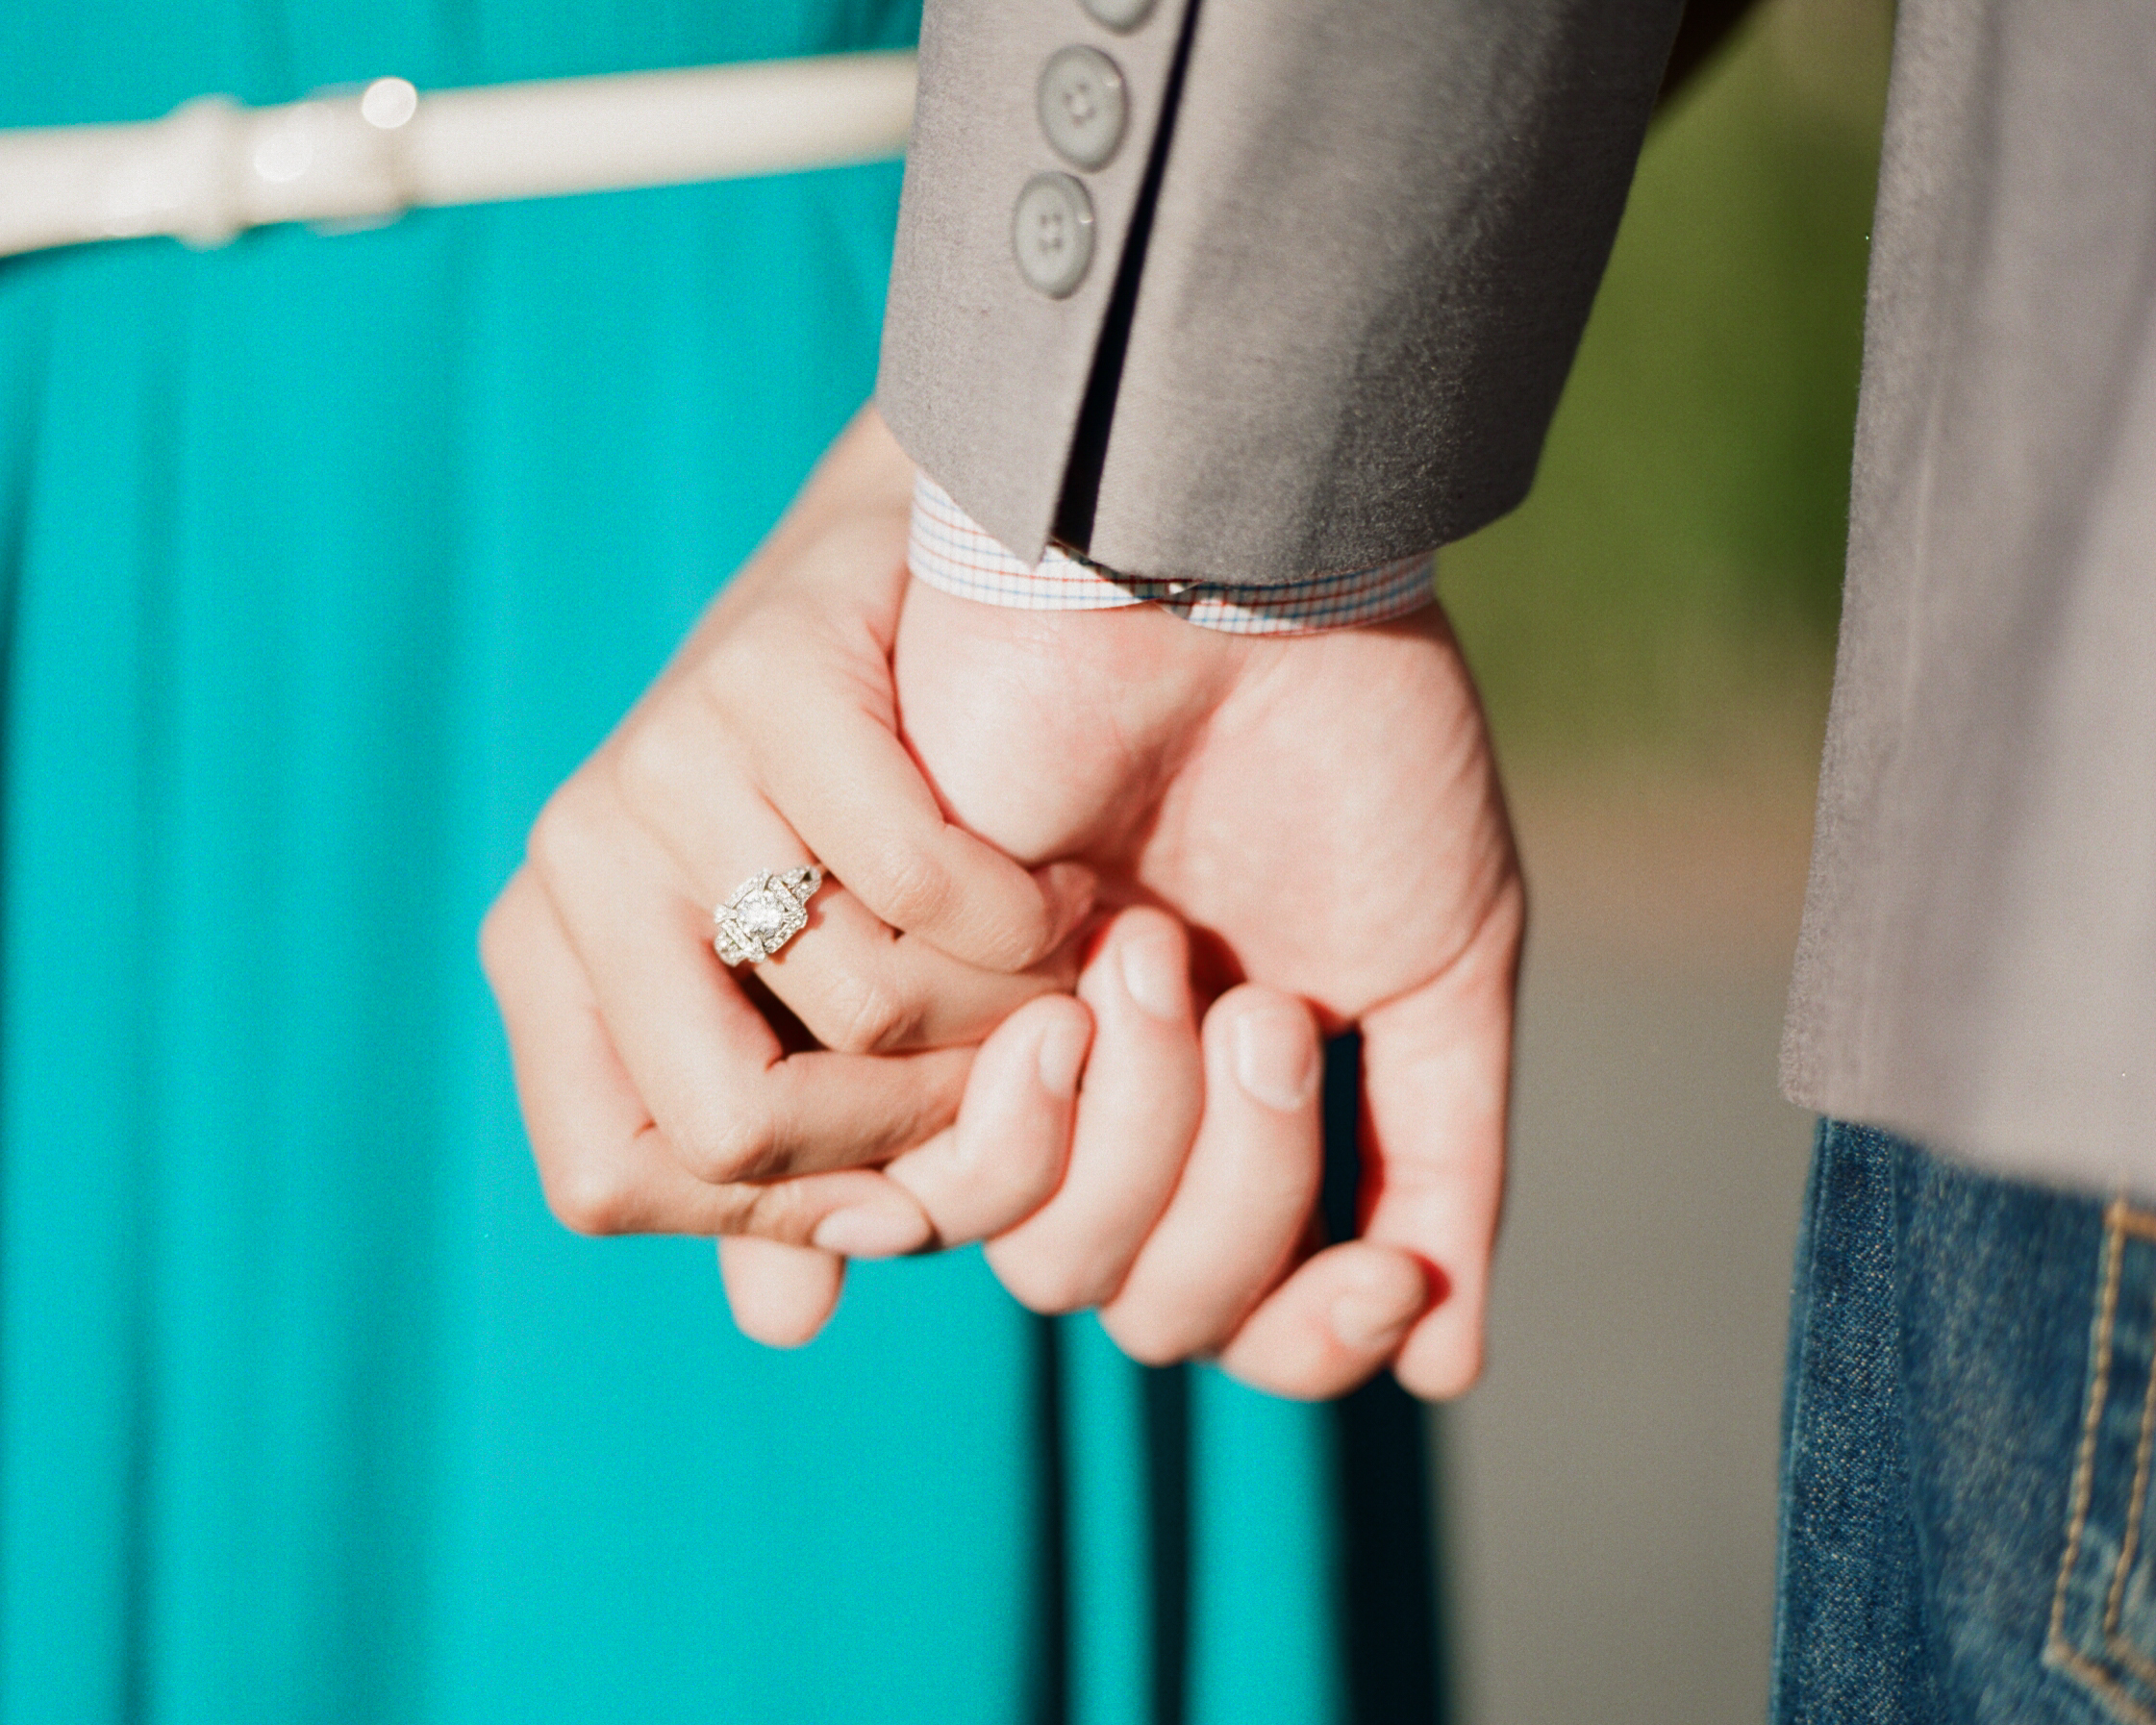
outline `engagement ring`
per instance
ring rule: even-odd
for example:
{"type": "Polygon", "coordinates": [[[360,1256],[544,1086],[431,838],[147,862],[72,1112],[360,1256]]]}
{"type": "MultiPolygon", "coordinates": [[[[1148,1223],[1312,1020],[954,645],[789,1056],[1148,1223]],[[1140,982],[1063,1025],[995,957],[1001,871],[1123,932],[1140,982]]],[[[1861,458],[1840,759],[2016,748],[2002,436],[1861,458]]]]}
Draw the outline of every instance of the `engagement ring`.
{"type": "Polygon", "coordinates": [[[822,870],[814,864],[794,868],[783,874],[759,873],[742,884],[714,914],[717,932],[713,942],[718,956],[729,966],[763,961],[778,953],[807,923],[807,905],[822,882],[822,870]]]}

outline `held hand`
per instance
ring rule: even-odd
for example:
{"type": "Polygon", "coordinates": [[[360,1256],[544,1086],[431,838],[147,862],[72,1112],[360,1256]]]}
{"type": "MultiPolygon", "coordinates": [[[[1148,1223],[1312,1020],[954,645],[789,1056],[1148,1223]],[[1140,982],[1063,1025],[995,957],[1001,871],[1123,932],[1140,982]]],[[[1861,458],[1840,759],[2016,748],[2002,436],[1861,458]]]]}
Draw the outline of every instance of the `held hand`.
{"type": "Polygon", "coordinates": [[[489,916],[482,947],[509,1027],[525,1112],[550,1201],[578,1229],[717,1233],[738,1319],[765,1341],[805,1340],[836,1301],[841,1261],[998,1234],[1055,1192],[1045,1211],[993,1249],[999,1270],[1039,1305],[1109,1300],[1109,1324],[1142,1358],[1221,1347],[1229,1368],[1289,1393],[1332,1393],[1377,1367],[1432,1288],[1438,1298],[1395,1362],[1410,1388],[1441,1394],[1472,1377],[1498,1174],[1519,891],[1470,693],[1442,628],[1253,643],[1208,634],[1150,611],[1051,620],[913,591],[905,606],[908,727],[961,824],[950,823],[898,744],[890,657],[899,633],[908,464],[869,412],[835,447],[788,519],[625,724],[551,802],[522,869],[489,916]],[[1061,943],[1091,897],[1084,869],[1022,871],[963,829],[976,823],[988,838],[1041,860],[1075,848],[1117,870],[1121,894],[1156,898],[1209,928],[1206,970],[1250,975],[1205,1014],[1137,1011],[1121,936],[1136,929],[1178,954],[1158,977],[1189,976],[1169,919],[1128,912],[1100,943],[1081,988],[1100,1018],[1084,1097],[1071,1096],[1092,1024],[1084,1006],[1054,994],[1073,967],[1061,943]],[[1316,1031],[1303,1001],[1367,1031],[1374,1201],[1365,1241],[1324,1251],[1289,1277],[1316,1181],[1316,1031]],[[815,854],[832,869],[804,934],[748,979],[722,971],[708,949],[708,907],[755,867],[783,869],[815,854]],[[1320,765],[1328,726],[1352,766],[1302,803],[1314,821],[1345,812],[1331,856],[1248,781],[1253,765],[1277,788],[1320,765]],[[1400,906],[1392,939],[1357,920],[1400,906]],[[996,1025],[977,1057],[944,1047],[996,1025]],[[1371,817],[1397,780],[1397,824],[1371,817]],[[1330,710],[1341,687],[1368,706],[1330,710]]]}
{"type": "Polygon", "coordinates": [[[989,1245],[990,1262],[1023,1302],[1044,1312],[1100,1306],[1103,1324],[1131,1355],[1152,1363],[1215,1353],[1231,1373],[1274,1393],[1306,1398],[1341,1394],[1385,1365],[1429,1303],[1426,1273],[1411,1255],[1362,1241],[1309,1255],[1323,1158],[1319,1026],[1306,1002],[1258,984],[1234,987],[1199,1016],[1191,980],[1190,945],[1181,923],[1158,910],[1135,907],[1118,913],[1080,979],[1080,995],[1093,1012],[1094,1034],[1064,1180],[1044,1209],[989,1245]]]}
{"type": "MultiPolygon", "coordinates": [[[[1071,864],[1028,871],[945,820],[896,736],[889,660],[901,596],[910,466],[868,418],[837,443],[785,521],[616,732],[548,802],[521,868],[486,919],[482,954],[508,1028],[524,1114],[550,1204],[577,1230],[745,1235],[873,1256],[981,1237],[1019,1218],[1055,1187],[1091,1023],[1067,991],[1078,965],[1068,938],[1091,908],[1091,876],[1071,864]],[[730,972],[712,950],[713,909],[752,873],[785,871],[815,859],[829,871],[801,932],[772,958],[730,972]],[[981,1038],[979,1094],[960,1107],[981,1038]]],[[[835,1299],[840,1261],[822,1253],[783,1260],[797,1296],[806,1278],[835,1299]]],[[[745,1327],[787,1340],[786,1301],[750,1302],[745,1327]]]]}
{"type": "MultiPolygon", "coordinates": [[[[1287,1392],[1326,1393],[1353,1348],[1312,1363],[1311,1338],[1347,1331],[1398,1296],[1403,1256],[1427,1276],[1427,1306],[1398,1343],[1394,1369],[1417,1394],[1457,1394],[1479,1372],[1489,1267],[1501,1190],[1514,988],[1523,918],[1522,889],[1473,688],[1440,612],[1391,625],[1298,638],[1234,638],[1195,628],[1156,609],[1036,614],[960,600],[916,584],[907,592],[894,661],[905,735],[954,819],[1023,861],[1075,856],[1100,871],[1104,896],[1159,905],[1199,932],[1199,972],[1225,992],[1206,1015],[1203,1111],[1187,1162],[1163,1151],[1176,1187],[1127,1173],[1120,1187],[1091,1185],[1085,1146],[1091,1077],[1068,1177],[1047,1207],[990,1251],[1019,1297],[1057,1310],[1110,1294],[1103,1320],[1141,1359],[1220,1347],[1230,1367],[1287,1392]],[[1365,1038],[1363,1237],[1293,1265],[1293,1238],[1259,1277],[1250,1205],[1297,1193],[1299,1230],[1316,1189],[1315,1037],[1299,1068],[1290,1023],[1307,1001],[1329,1030],[1359,1022],[1365,1038]],[[1210,1124],[1220,1098],[1266,1098],[1300,1125],[1266,1136],[1253,1111],[1236,1130],[1210,1124]],[[1235,1274],[1214,1283],[1199,1267],[1241,1239],[1251,1251],[1235,1274]],[[1207,1285],[1235,1296],[1207,1304],[1207,1285]]],[[[1089,986],[1099,1027],[1093,1072],[1113,1060],[1111,1017],[1089,986]]]]}

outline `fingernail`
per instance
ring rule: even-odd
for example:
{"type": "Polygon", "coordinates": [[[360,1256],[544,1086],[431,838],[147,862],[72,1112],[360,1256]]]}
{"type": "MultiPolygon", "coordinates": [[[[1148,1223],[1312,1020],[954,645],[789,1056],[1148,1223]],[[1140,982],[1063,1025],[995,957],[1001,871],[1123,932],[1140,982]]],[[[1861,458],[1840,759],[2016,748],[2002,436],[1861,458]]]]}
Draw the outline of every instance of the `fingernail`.
{"type": "Polygon", "coordinates": [[[1188,982],[1178,942],[1165,932],[1135,936],[1122,941],[1119,950],[1120,968],[1126,991],[1143,1011],[1160,1021],[1178,1022],[1184,1017],[1188,982]]]}
{"type": "Polygon", "coordinates": [[[1318,1076],[1317,1045],[1306,1014],[1291,1008],[1276,1007],[1247,1011],[1240,1016],[1235,1027],[1237,1078],[1247,1093],[1266,1105],[1284,1112],[1299,1109],[1311,1100],[1318,1076]]]}
{"type": "Polygon", "coordinates": [[[1043,1034],[1036,1055],[1040,1084],[1053,1097],[1068,1097],[1075,1093],[1089,1040],[1088,1024],[1067,1013],[1061,1013],[1043,1034]]]}
{"type": "Polygon", "coordinates": [[[824,1217],[811,1236],[815,1246],[854,1259],[889,1258],[915,1252],[929,1243],[930,1230],[925,1218],[910,1207],[894,1202],[890,1204],[863,1204],[840,1209],[824,1217]]]}
{"type": "Polygon", "coordinates": [[[1414,1308],[1363,1293],[1345,1293],[1335,1299],[1329,1313],[1330,1328],[1341,1344],[1353,1352],[1372,1352],[1390,1348],[1408,1330],[1416,1314],[1414,1308]]]}

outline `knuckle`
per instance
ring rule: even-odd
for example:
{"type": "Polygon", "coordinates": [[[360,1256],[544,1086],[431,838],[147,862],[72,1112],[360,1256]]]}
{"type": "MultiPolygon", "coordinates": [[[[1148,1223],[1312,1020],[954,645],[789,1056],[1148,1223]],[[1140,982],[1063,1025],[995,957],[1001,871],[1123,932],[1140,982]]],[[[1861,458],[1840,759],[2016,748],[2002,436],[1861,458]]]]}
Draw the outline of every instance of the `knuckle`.
{"type": "Polygon", "coordinates": [[[679,1155],[694,1174],[709,1185],[725,1185],[765,1180],[784,1172],[788,1154],[773,1125],[767,1120],[728,1116],[697,1121],[671,1135],[679,1155]]]}
{"type": "Polygon", "coordinates": [[[711,1228],[720,1238],[765,1234],[769,1231],[759,1224],[767,1189],[751,1186],[724,1186],[714,1196],[711,1228]]]}
{"type": "Polygon", "coordinates": [[[1226,1375],[1259,1391],[1284,1400],[1305,1402],[1331,1400],[1350,1393],[1374,1377],[1381,1367],[1375,1364],[1344,1369],[1334,1363],[1300,1358],[1276,1358],[1266,1349],[1237,1350],[1220,1362],[1226,1375]]]}
{"type": "Polygon", "coordinates": [[[516,911],[514,899],[506,891],[489,907],[479,926],[478,948],[482,970],[498,995],[518,938],[514,926],[516,911]]]}
{"type": "Polygon", "coordinates": [[[527,854],[539,878],[553,892],[565,878],[573,877],[593,849],[601,824],[592,795],[580,775],[564,783],[547,801],[535,821],[527,842],[527,854]]]}
{"type": "Polygon", "coordinates": [[[991,1248],[991,1262],[1008,1292],[1028,1310],[1049,1316],[1077,1312],[1104,1304],[1116,1288],[1090,1265],[1053,1261],[1033,1255],[996,1255],[991,1248]]]}
{"type": "Polygon", "coordinates": [[[542,1187],[546,1202],[557,1220],[571,1232],[588,1237],[616,1236],[637,1231],[640,1221],[639,1195],[613,1165],[574,1160],[542,1170],[542,1187]]]}
{"type": "Polygon", "coordinates": [[[749,1236],[805,1245],[812,1216],[805,1193],[796,1183],[782,1181],[774,1184],[743,1187],[728,1205],[720,1231],[729,1235],[749,1236]]]}
{"type": "Polygon", "coordinates": [[[633,807],[643,808],[669,800],[684,772],[684,738],[661,712],[632,726],[620,739],[614,755],[614,768],[623,796],[633,807]]]}
{"type": "Polygon", "coordinates": [[[849,974],[835,981],[826,998],[818,1004],[812,1026],[825,1046],[848,1054],[882,1053],[913,1041],[920,1024],[920,1004],[888,974],[849,974]]]}
{"type": "MultiPolygon", "coordinates": [[[[978,1196],[986,1209],[997,1218],[997,1227],[1009,1227],[1035,1213],[1057,1192],[1065,1168],[1065,1147],[1061,1138],[1022,1133],[974,1158],[975,1163],[988,1162],[977,1178],[978,1196]]],[[[1089,1283],[1099,1280],[1096,1273],[1088,1277],[1089,1283]]]]}
{"type": "Polygon", "coordinates": [[[759,734],[753,723],[765,705],[762,697],[770,686],[772,653],[761,628],[749,625],[736,628],[712,645],[696,669],[691,688],[706,709],[705,719],[717,718],[726,729],[746,728],[751,738],[759,734]]]}
{"type": "Polygon", "coordinates": [[[1146,1366],[1163,1366],[1181,1362],[1199,1352],[1203,1342],[1167,1315],[1141,1306],[1125,1310],[1112,1308],[1102,1313],[1102,1325],[1116,1343],[1132,1361],[1146,1366]]]}
{"type": "Polygon", "coordinates": [[[856,891],[865,897],[872,891],[880,915],[894,927],[908,931],[940,925],[947,916],[957,897],[954,884],[945,865],[913,844],[895,840],[888,842],[866,860],[864,883],[854,884],[856,891]]]}

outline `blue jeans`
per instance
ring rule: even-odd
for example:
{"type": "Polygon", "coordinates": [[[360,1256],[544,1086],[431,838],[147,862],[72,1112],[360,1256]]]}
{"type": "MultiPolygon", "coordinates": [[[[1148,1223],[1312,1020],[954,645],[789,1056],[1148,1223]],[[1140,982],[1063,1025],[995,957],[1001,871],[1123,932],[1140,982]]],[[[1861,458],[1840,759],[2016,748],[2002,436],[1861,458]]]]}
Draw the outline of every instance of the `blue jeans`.
{"type": "Polygon", "coordinates": [[[1889,1135],[1829,1121],[1820,1127],[1798,1254],[1785,1414],[1781,1549],[1771,1715],[1777,1725],[1838,1725],[1843,1721],[2156,1725],[2156,1565],[2146,1515],[2156,1440],[2156,1212],[1990,1177],[1949,1165],[1889,1135]]]}

